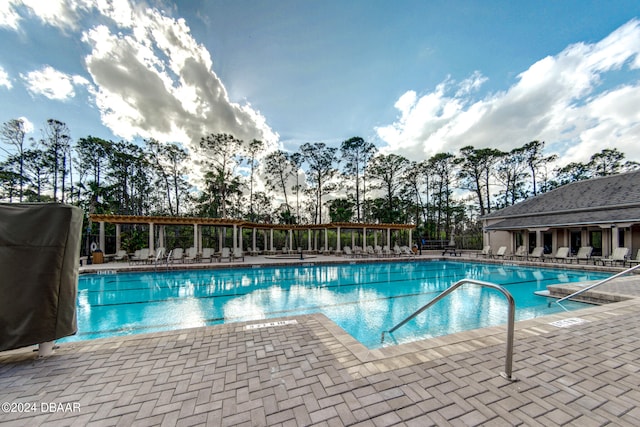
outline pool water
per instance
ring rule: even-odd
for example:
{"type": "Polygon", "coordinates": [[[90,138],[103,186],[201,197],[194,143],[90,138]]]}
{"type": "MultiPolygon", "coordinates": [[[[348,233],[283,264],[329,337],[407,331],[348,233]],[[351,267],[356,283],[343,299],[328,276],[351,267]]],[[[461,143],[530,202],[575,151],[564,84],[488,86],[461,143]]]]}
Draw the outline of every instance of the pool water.
{"type": "MultiPolygon", "coordinates": [[[[80,276],[78,292],[78,334],[60,341],[74,341],[219,324],[240,321],[247,321],[322,312],[368,348],[379,348],[381,331],[388,330],[458,280],[465,278],[481,280],[503,285],[513,296],[516,302],[516,321],[551,314],[563,309],[555,305],[547,306],[549,299],[533,294],[551,284],[588,281],[608,277],[603,273],[451,261],[418,261],[410,262],[296,266],[106,274],[80,276]]],[[[508,307],[504,296],[495,290],[472,285],[465,285],[393,333],[392,337],[385,340],[385,345],[405,342],[506,323],[508,307]]],[[[569,309],[583,308],[585,304],[570,302],[564,306],[569,309]]]]}

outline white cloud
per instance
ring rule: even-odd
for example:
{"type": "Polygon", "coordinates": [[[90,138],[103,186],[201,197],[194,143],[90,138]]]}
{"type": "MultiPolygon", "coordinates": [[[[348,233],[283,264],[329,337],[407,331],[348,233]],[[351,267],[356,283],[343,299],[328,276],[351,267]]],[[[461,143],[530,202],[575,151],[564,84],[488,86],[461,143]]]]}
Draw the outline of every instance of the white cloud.
{"type": "Polygon", "coordinates": [[[4,69],[4,68],[0,66],[0,87],[4,86],[8,89],[12,89],[12,84],[10,78],[8,74],[4,69]]]}
{"type": "Polygon", "coordinates": [[[92,51],[86,58],[87,68],[96,86],[96,99],[103,121],[115,134],[125,138],[131,138],[137,135],[144,137],[153,137],[160,140],[180,142],[188,146],[210,133],[229,133],[242,140],[262,139],[271,147],[275,146],[279,136],[270,129],[262,115],[248,104],[242,105],[230,101],[225,87],[213,70],[213,64],[208,50],[194,40],[184,20],[171,18],[156,9],[129,7],[130,3],[122,2],[115,7],[115,3],[101,8],[102,12],[116,23],[115,29],[105,25],[94,27],[84,33],[83,40],[92,47],[92,51]]]}
{"type": "Polygon", "coordinates": [[[93,1],[89,0],[4,0],[0,8],[0,24],[18,31],[21,18],[19,11],[25,11],[32,15],[36,16],[45,24],[64,30],[73,30],[78,28],[78,23],[81,13],[90,10],[93,1]]]}
{"type": "Polygon", "coordinates": [[[93,15],[90,20],[94,25],[83,32],[82,39],[92,50],[85,60],[91,81],[55,70],[51,67],[21,75],[32,94],[46,96],[51,99],[64,100],[74,96],[76,85],[85,85],[94,98],[101,115],[102,121],[115,135],[128,139],[138,136],[155,138],[159,140],[181,142],[188,146],[210,133],[230,133],[243,140],[263,139],[271,149],[276,145],[279,137],[267,124],[265,118],[248,104],[230,102],[225,87],[213,70],[213,62],[208,51],[191,36],[190,29],[183,19],[175,19],[143,2],[138,3],[128,0],[52,0],[45,2],[34,0],[11,0],[0,11],[5,26],[18,29],[21,16],[27,13],[38,18],[44,23],[65,31],[79,29],[87,12],[97,12],[100,16],[93,15]]]}
{"type": "Polygon", "coordinates": [[[33,124],[30,120],[23,116],[22,116],[18,118],[18,119],[22,120],[23,124],[23,128],[26,134],[29,134],[33,132],[35,128],[33,124]]]}
{"type": "Polygon", "coordinates": [[[46,66],[40,70],[30,72],[26,74],[20,74],[21,78],[25,81],[27,88],[32,95],[42,95],[50,99],[63,101],[75,97],[75,85],[88,85],[89,81],[80,76],[72,76],[59,71],[50,66],[46,66]]]}
{"type": "Polygon", "coordinates": [[[15,30],[19,29],[20,15],[16,11],[11,1],[2,1],[0,4],[0,27],[3,27],[15,30]]]}
{"type": "Polygon", "coordinates": [[[564,154],[563,162],[586,160],[595,152],[608,147],[617,147],[631,159],[640,159],[640,123],[637,107],[640,96],[640,84],[627,84],[599,93],[599,86],[606,82],[607,72],[628,69],[635,70],[640,68],[640,21],[632,20],[598,43],[590,44],[579,43],[569,46],[557,55],[541,59],[519,75],[516,83],[506,91],[487,95],[482,99],[474,99],[473,94],[487,79],[477,72],[459,84],[448,79],[431,92],[419,96],[413,91],[408,91],[395,103],[400,115],[396,122],[376,129],[379,137],[388,144],[384,151],[397,152],[411,158],[427,158],[441,151],[454,152],[466,145],[498,148],[506,151],[535,139],[546,141],[548,146],[564,154]]]}

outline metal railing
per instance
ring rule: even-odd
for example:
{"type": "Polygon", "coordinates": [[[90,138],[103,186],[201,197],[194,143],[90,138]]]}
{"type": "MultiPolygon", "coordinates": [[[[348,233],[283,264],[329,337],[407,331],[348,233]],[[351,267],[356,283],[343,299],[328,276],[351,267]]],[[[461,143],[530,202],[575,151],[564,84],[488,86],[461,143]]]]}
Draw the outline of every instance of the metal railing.
{"type": "Polygon", "coordinates": [[[407,323],[464,284],[473,284],[494,289],[499,291],[506,297],[509,307],[508,314],[507,337],[507,350],[505,364],[505,372],[499,373],[502,377],[510,381],[517,381],[512,375],[513,348],[515,315],[515,302],[512,296],[506,289],[499,285],[487,282],[471,279],[462,279],[455,283],[412,314],[389,330],[382,332],[381,342],[384,342],[385,334],[390,334],[407,323]]]}
{"type": "Polygon", "coordinates": [[[640,264],[635,266],[614,275],[600,281],[585,288],[579,290],[569,295],[554,301],[548,302],[548,307],[551,307],[552,304],[555,303],[559,305],[566,311],[568,311],[561,303],[566,300],[570,299],[574,297],[590,290],[597,287],[607,283],[614,279],[629,273],[639,268],[640,268],[640,264]]]}

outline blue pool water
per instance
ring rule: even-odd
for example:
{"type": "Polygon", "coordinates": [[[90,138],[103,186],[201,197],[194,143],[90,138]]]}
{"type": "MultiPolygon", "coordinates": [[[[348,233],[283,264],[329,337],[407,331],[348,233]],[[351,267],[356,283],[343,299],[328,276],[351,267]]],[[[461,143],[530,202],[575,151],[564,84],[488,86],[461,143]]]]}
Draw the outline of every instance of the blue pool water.
{"type": "MultiPolygon", "coordinates": [[[[218,324],[239,321],[247,321],[321,312],[369,348],[379,348],[381,332],[389,329],[458,280],[468,278],[501,284],[513,295],[516,302],[516,320],[528,319],[562,310],[554,304],[548,309],[548,298],[534,295],[534,291],[543,290],[550,284],[588,281],[604,278],[606,274],[562,269],[546,269],[452,261],[377,263],[154,272],[124,273],[80,276],[78,299],[78,334],[61,341],[73,341],[218,324]]],[[[507,305],[504,296],[494,290],[471,285],[465,285],[395,332],[385,343],[399,343],[506,323],[507,305]]],[[[566,308],[583,308],[585,304],[569,303],[566,308]]]]}

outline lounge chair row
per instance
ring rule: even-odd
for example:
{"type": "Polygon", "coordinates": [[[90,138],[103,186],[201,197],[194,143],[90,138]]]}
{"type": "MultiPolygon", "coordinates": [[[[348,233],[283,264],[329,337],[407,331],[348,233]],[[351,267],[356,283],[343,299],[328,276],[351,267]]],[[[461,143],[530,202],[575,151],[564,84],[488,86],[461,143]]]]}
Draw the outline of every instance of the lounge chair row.
{"type": "Polygon", "coordinates": [[[244,252],[237,247],[233,252],[229,247],[222,248],[221,252],[217,253],[211,248],[203,248],[202,252],[198,252],[194,247],[186,249],[180,248],[175,248],[167,252],[165,248],[161,247],[154,252],[147,248],[140,249],[129,255],[123,251],[119,251],[113,259],[119,261],[128,259],[130,264],[177,263],[185,263],[221,261],[227,260],[229,261],[240,260],[244,261],[244,252]]]}
{"type": "Polygon", "coordinates": [[[407,246],[396,246],[391,250],[388,245],[383,247],[379,246],[367,246],[365,249],[355,245],[353,249],[349,246],[344,246],[343,251],[345,256],[354,258],[355,257],[390,257],[413,256],[416,254],[407,246]]]}
{"type": "Polygon", "coordinates": [[[569,247],[562,247],[558,248],[555,254],[544,254],[544,247],[535,247],[529,254],[524,246],[520,246],[513,255],[509,253],[506,246],[501,246],[494,255],[490,246],[486,246],[478,255],[487,258],[494,258],[549,261],[568,263],[575,261],[580,264],[583,260],[586,263],[593,262],[594,264],[609,265],[627,265],[631,266],[640,263],[640,251],[639,249],[635,259],[628,259],[629,249],[624,247],[616,248],[610,256],[602,258],[598,257],[592,257],[593,247],[589,246],[580,247],[575,256],[571,256],[569,247]]]}

